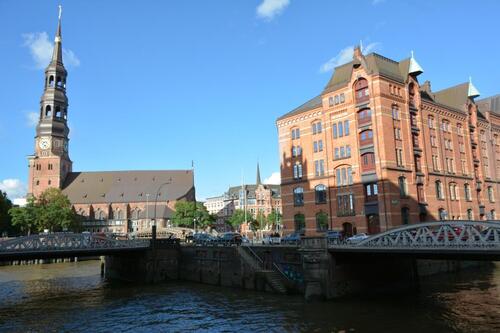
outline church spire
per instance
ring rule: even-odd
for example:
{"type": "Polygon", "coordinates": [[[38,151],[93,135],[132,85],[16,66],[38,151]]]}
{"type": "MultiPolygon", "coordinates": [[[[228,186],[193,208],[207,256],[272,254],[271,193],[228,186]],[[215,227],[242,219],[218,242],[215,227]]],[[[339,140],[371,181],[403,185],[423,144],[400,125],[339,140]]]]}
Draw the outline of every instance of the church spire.
{"type": "Polygon", "coordinates": [[[60,4],[59,6],[58,24],[54,43],[54,47],[51,64],[53,63],[57,63],[61,64],[63,63],[62,58],[62,44],[61,25],[62,7],[60,4]]]}
{"type": "Polygon", "coordinates": [[[260,171],[259,163],[257,163],[257,172],[256,181],[256,185],[260,185],[261,184],[261,180],[260,171]]]}

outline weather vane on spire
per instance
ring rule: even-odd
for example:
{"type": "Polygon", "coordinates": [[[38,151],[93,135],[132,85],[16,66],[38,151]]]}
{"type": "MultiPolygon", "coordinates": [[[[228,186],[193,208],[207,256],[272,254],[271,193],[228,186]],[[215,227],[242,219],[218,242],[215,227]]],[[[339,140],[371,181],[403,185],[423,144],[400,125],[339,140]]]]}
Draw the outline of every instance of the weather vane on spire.
{"type": "Polygon", "coordinates": [[[58,17],[60,21],[62,14],[62,5],[58,5],[59,10],[58,17]]]}

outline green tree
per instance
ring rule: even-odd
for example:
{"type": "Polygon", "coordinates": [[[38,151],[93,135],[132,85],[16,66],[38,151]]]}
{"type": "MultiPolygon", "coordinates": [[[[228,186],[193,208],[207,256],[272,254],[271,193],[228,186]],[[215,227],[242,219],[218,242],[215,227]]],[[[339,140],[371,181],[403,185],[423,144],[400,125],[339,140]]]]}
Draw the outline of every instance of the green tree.
{"type": "Polygon", "coordinates": [[[30,197],[25,207],[13,207],[9,212],[12,218],[12,224],[18,227],[24,233],[30,234],[33,231],[41,232],[45,229],[52,231],[59,231],[66,230],[79,231],[81,223],[80,218],[73,210],[70,202],[66,195],[64,195],[60,189],[53,188],[49,188],[40,195],[38,199],[30,197]]]}
{"type": "Polygon", "coordinates": [[[28,198],[26,206],[22,207],[14,207],[9,210],[9,214],[12,219],[12,224],[18,228],[22,233],[30,235],[31,231],[37,231],[37,222],[38,208],[35,203],[35,199],[32,197],[28,198]]]}
{"type": "Polygon", "coordinates": [[[196,228],[204,228],[210,226],[212,226],[215,221],[214,217],[209,213],[203,203],[199,202],[194,202],[182,200],[175,203],[175,211],[172,217],[172,221],[174,225],[192,228],[194,227],[194,221],[196,218],[196,228]]]}
{"type": "Polygon", "coordinates": [[[1,191],[0,192],[0,236],[2,236],[2,234],[7,234],[12,232],[13,230],[11,222],[11,217],[8,212],[12,207],[12,203],[8,198],[6,193],[1,191]]]}
{"type": "Polygon", "coordinates": [[[276,210],[272,210],[272,211],[267,217],[267,223],[275,228],[277,224],[281,223],[282,221],[282,215],[278,212],[276,210]]]}
{"type": "Polygon", "coordinates": [[[259,229],[264,229],[267,224],[267,220],[266,217],[262,211],[258,211],[258,212],[254,220],[256,223],[256,230],[259,229]]]}
{"type": "Polygon", "coordinates": [[[238,209],[233,212],[232,216],[228,219],[227,223],[233,227],[233,228],[237,228],[242,224],[251,220],[252,220],[252,215],[251,213],[247,211],[246,218],[247,221],[245,221],[245,211],[240,209],[238,209]]]}

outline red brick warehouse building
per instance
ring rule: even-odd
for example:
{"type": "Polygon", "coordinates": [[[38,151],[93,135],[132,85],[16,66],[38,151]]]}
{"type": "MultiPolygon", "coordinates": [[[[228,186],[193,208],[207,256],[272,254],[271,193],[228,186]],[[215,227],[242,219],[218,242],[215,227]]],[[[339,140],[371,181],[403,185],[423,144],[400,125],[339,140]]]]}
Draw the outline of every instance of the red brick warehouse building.
{"type": "Polygon", "coordinates": [[[277,120],[281,163],[283,214],[285,233],[297,231],[312,235],[328,229],[342,229],[348,234],[359,232],[376,233],[399,225],[446,219],[495,219],[500,206],[495,197],[499,189],[500,173],[500,95],[476,102],[479,92],[470,81],[444,90],[433,92],[429,81],[419,84],[418,77],[423,71],[413,56],[398,62],[375,53],[363,55],[359,47],[354,52],[352,61],[336,68],[329,82],[320,94],[277,120]]]}

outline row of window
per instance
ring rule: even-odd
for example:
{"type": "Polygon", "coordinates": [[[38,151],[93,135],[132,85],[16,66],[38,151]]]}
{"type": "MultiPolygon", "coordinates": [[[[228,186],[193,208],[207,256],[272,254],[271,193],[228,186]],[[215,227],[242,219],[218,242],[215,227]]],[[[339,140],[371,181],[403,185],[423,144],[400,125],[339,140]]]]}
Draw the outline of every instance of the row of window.
{"type": "Polygon", "coordinates": [[[345,102],[345,95],[346,94],[342,93],[341,94],[329,97],[329,106],[337,105],[345,102]]]}
{"type": "Polygon", "coordinates": [[[351,157],[351,149],[350,145],[345,145],[347,146],[343,146],[334,148],[334,159],[339,159],[351,157]]]}
{"type": "Polygon", "coordinates": [[[343,137],[344,136],[348,136],[350,131],[349,128],[349,120],[345,120],[344,122],[341,121],[332,125],[332,130],[333,138],[343,137]]]}

